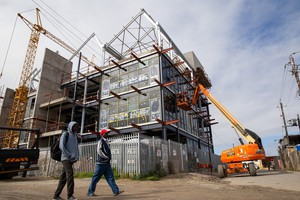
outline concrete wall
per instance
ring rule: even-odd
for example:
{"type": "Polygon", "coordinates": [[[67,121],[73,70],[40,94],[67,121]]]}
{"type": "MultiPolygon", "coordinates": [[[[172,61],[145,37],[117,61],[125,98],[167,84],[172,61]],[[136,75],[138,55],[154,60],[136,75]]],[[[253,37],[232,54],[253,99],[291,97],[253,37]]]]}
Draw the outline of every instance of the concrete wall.
{"type": "MultiPolygon", "coordinates": [[[[64,97],[64,90],[59,89],[62,82],[63,76],[70,75],[72,71],[72,64],[71,62],[66,65],[67,60],[58,54],[48,49],[45,50],[45,55],[42,67],[40,81],[35,102],[34,115],[33,117],[36,117],[41,119],[57,121],[57,109],[47,114],[47,108],[42,109],[38,106],[43,103],[49,102],[50,100],[54,100],[59,98],[64,97]]],[[[45,123],[39,122],[38,126],[41,128],[45,128],[45,123]]]]}
{"type": "Polygon", "coordinates": [[[13,89],[7,88],[5,94],[3,101],[0,117],[0,126],[5,126],[7,125],[7,121],[10,113],[10,110],[12,106],[15,93],[15,91],[13,89]]]}
{"type": "Polygon", "coordinates": [[[202,65],[196,56],[193,51],[188,52],[184,53],[184,56],[191,65],[196,72],[196,68],[199,67],[202,69],[203,69],[203,66],[202,65]]]}
{"type": "MultiPolygon", "coordinates": [[[[7,123],[10,112],[12,105],[15,93],[15,91],[13,89],[7,88],[4,97],[1,111],[0,118],[0,126],[7,126],[7,123]]],[[[1,137],[0,138],[0,147],[2,146],[3,142],[3,137],[6,131],[2,130],[0,132],[1,137]]]]}
{"type": "Polygon", "coordinates": [[[285,170],[300,171],[300,152],[295,150],[294,147],[295,146],[287,146],[287,148],[281,151],[281,155],[280,155],[283,162],[284,166],[283,166],[285,170]]]}

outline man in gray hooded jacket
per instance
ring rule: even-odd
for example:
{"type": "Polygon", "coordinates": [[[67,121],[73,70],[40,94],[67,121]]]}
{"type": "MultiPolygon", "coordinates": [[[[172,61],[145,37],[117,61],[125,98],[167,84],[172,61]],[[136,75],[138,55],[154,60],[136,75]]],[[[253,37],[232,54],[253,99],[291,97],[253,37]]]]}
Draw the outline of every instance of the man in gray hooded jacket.
{"type": "Polygon", "coordinates": [[[60,200],[64,199],[60,197],[60,195],[65,185],[67,184],[67,188],[68,200],[75,200],[77,199],[73,196],[74,192],[74,176],[73,165],[79,158],[79,151],[78,146],[77,133],[79,129],[79,126],[77,122],[71,121],[68,125],[68,130],[61,135],[59,146],[62,152],[61,159],[63,166],[62,174],[61,174],[57,189],[56,190],[54,194],[53,200],[60,200]]]}

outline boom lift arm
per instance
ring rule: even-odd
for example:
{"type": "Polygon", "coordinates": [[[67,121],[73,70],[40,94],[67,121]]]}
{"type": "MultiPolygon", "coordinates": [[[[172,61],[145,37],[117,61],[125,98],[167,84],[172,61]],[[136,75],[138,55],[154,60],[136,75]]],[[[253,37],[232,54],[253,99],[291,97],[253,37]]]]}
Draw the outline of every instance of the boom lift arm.
{"type": "Polygon", "coordinates": [[[223,178],[227,176],[227,174],[240,173],[248,172],[252,176],[256,176],[256,171],[259,167],[255,162],[266,158],[261,139],[257,134],[245,128],[221,105],[210,93],[203,85],[196,81],[196,85],[192,99],[188,99],[187,92],[181,93],[178,95],[179,99],[177,103],[178,107],[186,111],[192,110],[192,105],[195,105],[198,101],[200,95],[200,91],[204,94],[225,117],[230,123],[236,132],[250,144],[244,144],[243,139],[239,138],[241,145],[236,146],[226,150],[222,151],[220,159],[223,165],[218,165],[218,173],[220,178],[223,178]]]}
{"type": "MultiPolygon", "coordinates": [[[[229,113],[226,108],[219,103],[211,94],[205,87],[200,84],[197,86],[196,87],[195,92],[199,90],[200,89],[203,94],[212,102],[215,106],[225,117],[236,131],[238,133],[247,141],[250,143],[248,144],[252,144],[256,143],[259,147],[261,149],[263,148],[262,144],[261,139],[257,134],[248,129],[246,129],[229,113]]],[[[243,146],[243,143],[240,139],[240,141],[243,146]]]]}

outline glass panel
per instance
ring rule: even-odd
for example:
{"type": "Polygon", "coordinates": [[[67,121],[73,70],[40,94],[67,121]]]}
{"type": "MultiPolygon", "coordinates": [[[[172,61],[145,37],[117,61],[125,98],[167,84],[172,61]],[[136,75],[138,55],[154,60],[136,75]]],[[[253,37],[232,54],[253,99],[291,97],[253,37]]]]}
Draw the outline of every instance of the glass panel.
{"type": "Polygon", "coordinates": [[[150,84],[153,85],[158,84],[154,81],[155,79],[159,80],[159,68],[158,63],[157,65],[153,65],[149,68],[151,68],[150,71],[150,84]]]}
{"type": "Polygon", "coordinates": [[[133,96],[128,98],[128,103],[130,104],[134,103],[138,103],[138,96],[133,96]]]}
{"type": "Polygon", "coordinates": [[[127,115],[124,111],[123,113],[119,113],[118,118],[119,122],[121,120],[125,120],[127,117],[127,115]]]}
{"type": "Polygon", "coordinates": [[[140,102],[139,107],[140,108],[144,108],[149,107],[149,101],[143,101],[145,102],[140,102]]]}
{"type": "Polygon", "coordinates": [[[108,97],[109,96],[110,84],[110,80],[108,79],[104,80],[103,80],[102,84],[101,97],[108,97]]]}
{"type": "Polygon", "coordinates": [[[113,70],[115,71],[111,71],[110,76],[119,76],[119,70],[113,70]]]}
{"type": "Polygon", "coordinates": [[[156,117],[157,118],[161,119],[160,111],[161,113],[160,99],[158,98],[154,99],[152,99],[150,103],[151,120],[151,121],[155,121],[156,117]]]}
{"type": "Polygon", "coordinates": [[[149,99],[149,93],[145,93],[147,95],[145,96],[143,95],[139,95],[139,99],[140,101],[144,101],[149,99]]]}
{"type": "Polygon", "coordinates": [[[117,107],[110,109],[109,112],[110,116],[112,114],[117,114],[118,109],[117,108],[117,107]]]}
{"type": "Polygon", "coordinates": [[[156,91],[151,91],[150,93],[150,97],[151,99],[155,98],[159,98],[160,96],[160,90],[154,90],[156,91]]]}
{"type": "Polygon", "coordinates": [[[129,104],[129,111],[135,110],[138,109],[138,105],[140,105],[136,103],[134,104],[129,104]]]}
{"type": "Polygon", "coordinates": [[[128,120],[128,124],[135,123],[133,124],[138,124],[138,118],[132,118],[128,120]]]}
{"type": "Polygon", "coordinates": [[[148,60],[149,67],[150,66],[157,64],[158,64],[159,59],[157,58],[159,57],[154,57],[156,58],[152,58],[148,60]]]}
{"type": "Polygon", "coordinates": [[[118,112],[120,113],[128,111],[128,109],[127,105],[123,106],[120,106],[118,112]]]}
{"type": "Polygon", "coordinates": [[[149,68],[148,67],[146,68],[139,69],[139,75],[144,74],[148,74],[149,72],[149,68]]]}
{"type": "Polygon", "coordinates": [[[137,118],[139,114],[139,110],[132,110],[128,112],[128,118],[131,118],[129,119],[133,118],[137,118]]]}
{"type": "Polygon", "coordinates": [[[118,106],[118,102],[116,101],[113,101],[109,102],[109,108],[112,109],[117,107],[118,106]]]}
{"type": "Polygon", "coordinates": [[[149,115],[141,117],[139,117],[139,123],[144,123],[149,122],[149,115]]]}
{"type": "Polygon", "coordinates": [[[109,122],[109,127],[117,127],[117,122],[111,122],[110,124],[109,122]]]}
{"type": "Polygon", "coordinates": [[[100,113],[100,129],[106,128],[108,125],[108,110],[101,110],[100,113]]]}
{"type": "Polygon", "coordinates": [[[138,86],[139,88],[144,87],[149,85],[149,81],[147,80],[145,81],[139,82],[138,86]]]}
{"type": "MultiPolygon", "coordinates": [[[[103,127],[108,125],[114,127],[121,127],[126,126],[131,123],[136,123],[136,124],[149,122],[161,117],[161,109],[160,88],[157,87],[150,92],[148,92],[146,96],[135,93],[133,93],[131,97],[126,97],[128,101],[119,100],[113,97],[109,102],[108,100],[109,106],[101,104],[101,109],[106,108],[104,114],[107,116],[100,119],[100,126],[103,127]]],[[[101,97],[106,97],[110,96],[109,91],[111,90],[119,94],[122,92],[132,91],[131,85],[132,85],[140,89],[140,88],[149,86],[150,81],[152,85],[157,83],[153,79],[159,79],[159,58],[160,57],[156,56],[149,59],[143,59],[143,61],[146,65],[137,62],[137,61],[133,64],[126,66],[127,72],[123,70],[117,68],[113,71],[109,73],[110,77],[105,76],[105,78],[103,77],[101,97]]],[[[171,119],[173,114],[174,113],[169,113],[171,119]]]]}
{"type": "Polygon", "coordinates": [[[113,114],[111,115],[109,115],[108,121],[109,123],[117,121],[118,116],[113,114]]]}
{"type": "Polygon", "coordinates": [[[122,127],[127,126],[127,120],[121,120],[123,121],[118,121],[118,127],[122,127]]]}
{"type": "Polygon", "coordinates": [[[129,66],[129,72],[131,72],[137,70],[138,66],[138,64],[136,63],[134,64],[129,66]]]}
{"type": "Polygon", "coordinates": [[[123,100],[119,100],[119,106],[123,106],[126,105],[127,106],[128,105],[128,101],[123,100]]]}
{"type": "Polygon", "coordinates": [[[125,75],[120,76],[120,81],[119,85],[120,87],[119,92],[124,92],[128,91],[128,74],[123,74],[125,75]]]}
{"type": "Polygon", "coordinates": [[[142,60],[145,65],[144,65],[141,63],[139,63],[139,68],[143,68],[148,66],[148,60],[142,60]]]}
{"type": "Polygon", "coordinates": [[[138,72],[136,71],[132,71],[134,72],[130,72],[128,76],[128,84],[130,85],[138,82],[138,72]]]}

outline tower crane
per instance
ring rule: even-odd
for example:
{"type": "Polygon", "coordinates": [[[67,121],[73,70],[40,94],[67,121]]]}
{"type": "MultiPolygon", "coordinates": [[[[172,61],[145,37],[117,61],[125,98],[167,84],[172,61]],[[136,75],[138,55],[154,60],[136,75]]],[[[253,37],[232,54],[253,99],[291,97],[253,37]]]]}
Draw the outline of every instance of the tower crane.
{"type": "MultiPolygon", "coordinates": [[[[26,107],[29,88],[28,86],[29,84],[30,73],[31,73],[34,63],[38,44],[40,36],[42,26],[38,8],[37,10],[37,23],[33,26],[26,54],[25,59],[22,70],[20,81],[17,89],[15,95],[8,119],[8,124],[7,122],[8,127],[22,128],[26,107]]],[[[17,147],[20,138],[19,136],[19,132],[12,130],[5,132],[4,143],[4,147],[8,147],[10,148],[17,147]]]]}
{"type": "MultiPolygon", "coordinates": [[[[23,65],[22,72],[19,84],[17,89],[15,95],[8,119],[7,127],[22,128],[23,124],[23,120],[25,115],[28,94],[29,88],[29,82],[35,59],[39,40],[41,33],[64,48],[71,53],[79,56],[79,52],[45,29],[42,25],[40,14],[40,10],[36,7],[36,13],[37,21],[35,24],[31,22],[24,17],[19,13],[17,14],[31,30],[30,40],[28,45],[24,63],[23,65]]],[[[20,136],[20,132],[11,130],[10,130],[5,133],[3,143],[3,147],[10,148],[16,148],[19,143],[20,136]]],[[[88,60],[85,56],[81,55],[81,59],[89,65],[93,67],[98,71],[102,71],[99,66],[92,62],[88,60]]]]}

